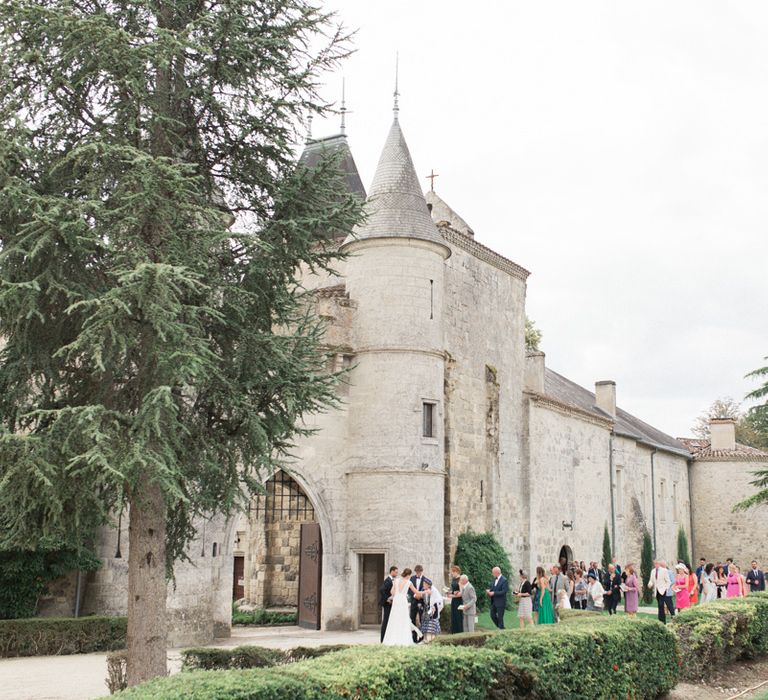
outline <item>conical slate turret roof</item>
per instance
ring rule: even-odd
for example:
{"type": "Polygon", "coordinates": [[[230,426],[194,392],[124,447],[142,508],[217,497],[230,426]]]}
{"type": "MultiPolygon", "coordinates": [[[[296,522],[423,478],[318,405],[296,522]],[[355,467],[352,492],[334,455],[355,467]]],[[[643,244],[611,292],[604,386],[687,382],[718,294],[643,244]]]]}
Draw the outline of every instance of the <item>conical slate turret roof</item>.
{"type": "Polygon", "coordinates": [[[447,247],[442,236],[433,222],[418,180],[410,154],[397,118],[393,122],[384,146],[365,207],[365,219],[346,240],[345,244],[358,240],[377,238],[412,238],[433,242],[447,247]]]}
{"type": "Polygon", "coordinates": [[[366,193],[359,174],[345,134],[339,134],[334,136],[308,141],[300,158],[299,163],[310,169],[316,167],[322,158],[329,153],[341,153],[339,166],[345,177],[345,182],[348,192],[358,196],[362,199],[366,199],[366,193]]]}

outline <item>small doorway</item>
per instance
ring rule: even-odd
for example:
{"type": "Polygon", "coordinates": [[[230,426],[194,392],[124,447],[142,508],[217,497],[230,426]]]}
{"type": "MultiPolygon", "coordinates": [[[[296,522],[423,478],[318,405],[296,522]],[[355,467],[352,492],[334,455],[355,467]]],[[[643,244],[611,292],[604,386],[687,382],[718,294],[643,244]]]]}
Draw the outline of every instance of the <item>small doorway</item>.
{"type": "Polygon", "coordinates": [[[302,523],[300,527],[300,552],[298,598],[298,622],[299,626],[310,629],[320,630],[321,612],[322,547],[321,533],[319,523],[302,523]]]}
{"type": "Polygon", "coordinates": [[[244,598],[244,556],[235,556],[234,559],[233,594],[233,600],[239,600],[244,598]]]}
{"type": "Polygon", "coordinates": [[[378,605],[378,591],[384,579],[384,554],[360,554],[361,581],[360,604],[360,625],[376,625],[381,623],[381,611],[378,605]]]}
{"type": "Polygon", "coordinates": [[[574,560],[573,555],[571,548],[567,545],[562,545],[559,556],[559,564],[563,573],[567,573],[567,572],[574,560]]]}

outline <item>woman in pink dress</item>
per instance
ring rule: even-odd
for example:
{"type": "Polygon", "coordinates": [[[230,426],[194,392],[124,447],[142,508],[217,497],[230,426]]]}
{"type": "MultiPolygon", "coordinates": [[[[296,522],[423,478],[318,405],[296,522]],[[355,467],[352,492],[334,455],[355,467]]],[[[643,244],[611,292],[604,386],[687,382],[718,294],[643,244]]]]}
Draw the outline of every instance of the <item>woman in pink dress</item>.
{"type": "Polygon", "coordinates": [[[626,566],[627,577],[624,582],[623,587],[625,593],[624,597],[625,613],[632,616],[636,615],[638,608],[638,581],[635,572],[634,565],[631,563],[626,566]]]}
{"type": "Polygon", "coordinates": [[[676,609],[681,610],[690,607],[690,599],[688,579],[688,573],[684,564],[679,563],[676,567],[677,574],[673,588],[676,594],[676,609]]]}
{"type": "Polygon", "coordinates": [[[737,566],[732,564],[729,568],[729,573],[727,579],[727,598],[739,597],[743,597],[743,591],[742,578],[737,566]]]}

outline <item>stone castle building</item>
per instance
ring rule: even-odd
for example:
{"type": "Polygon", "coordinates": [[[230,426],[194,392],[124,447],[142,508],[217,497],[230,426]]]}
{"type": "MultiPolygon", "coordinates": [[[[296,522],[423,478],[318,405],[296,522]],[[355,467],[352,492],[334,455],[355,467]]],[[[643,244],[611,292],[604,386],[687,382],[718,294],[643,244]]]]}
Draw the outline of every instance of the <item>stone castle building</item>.
{"type": "MultiPolygon", "coordinates": [[[[686,530],[695,557],[768,560],[768,508],[733,515],[730,507],[750,492],[751,472],[768,464],[768,454],[735,444],[733,421],[715,422],[710,443],[676,440],[617,407],[617,386],[611,381],[598,381],[591,392],[547,367],[542,352],[526,353],[524,338],[527,270],[482,244],[468,224],[432,190],[423,195],[396,112],[367,198],[345,134],[309,142],[301,159],[310,168],[326,150],[341,152],[349,190],[366,199],[366,218],[351,237],[336,242],[348,256],[338,263],[336,276],[302,272],[302,279],[327,327],[326,341],[333,368],[348,370],[339,388],[342,406],[308,418],[316,433],[298,444],[290,473],[278,472],[267,481],[265,494],[255,499],[248,513],[228,523],[218,520],[202,525],[191,564],[184,564],[169,597],[175,643],[208,642],[214,633],[226,633],[232,599],[244,598],[259,607],[298,608],[301,625],[349,630],[378,621],[377,590],[388,566],[423,564],[428,577],[443,582],[460,533],[493,531],[505,548],[514,570],[552,562],[599,559],[606,524],[619,560],[639,562],[643,529],[651,533],[658,557],[675,560],[678,528],[686,530]]],[[[105,533],[100,553],[106,565],[85,583],[83,610],[115,613],[125,610],[126,559],[116,558],[117,532],[105,533]]]]}

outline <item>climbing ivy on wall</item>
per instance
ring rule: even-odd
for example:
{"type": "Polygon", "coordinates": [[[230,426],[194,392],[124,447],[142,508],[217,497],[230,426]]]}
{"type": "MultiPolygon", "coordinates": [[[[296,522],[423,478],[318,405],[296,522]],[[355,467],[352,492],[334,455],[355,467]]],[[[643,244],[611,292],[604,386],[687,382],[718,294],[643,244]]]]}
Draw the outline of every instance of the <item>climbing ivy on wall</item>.
{"type": "MultiPolygon", "coordinates": [[[[469,531],[459,535],[455,556],[455,562],[467,576],[476,589],[478,601],[478,610],[486,610],[489,606],[489,599],[485,591],[492,579],[492,568],[496,566],[500,567],[503,575],[509,579],[510,589],[514,589],[517,578],[513,574],[507,553],[492,533],[476,533],[469,531]]],[[[507,596],[508,608],[512,598],[511,594],[507,596]]]]}

